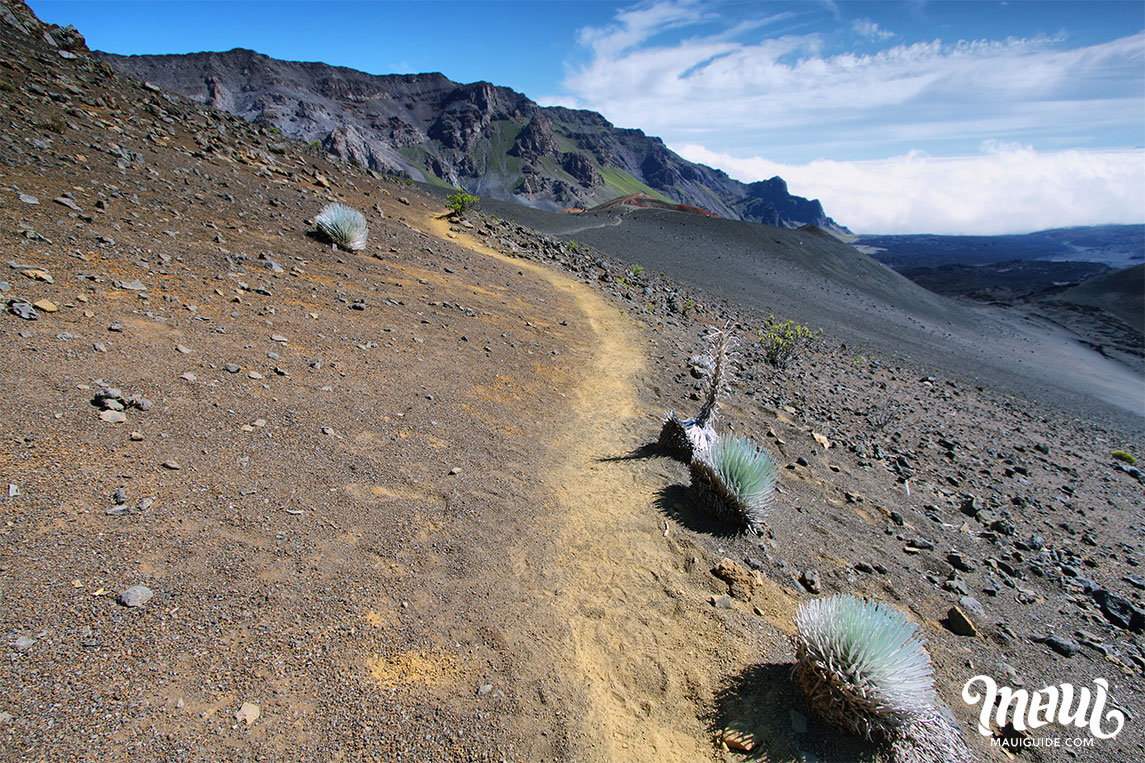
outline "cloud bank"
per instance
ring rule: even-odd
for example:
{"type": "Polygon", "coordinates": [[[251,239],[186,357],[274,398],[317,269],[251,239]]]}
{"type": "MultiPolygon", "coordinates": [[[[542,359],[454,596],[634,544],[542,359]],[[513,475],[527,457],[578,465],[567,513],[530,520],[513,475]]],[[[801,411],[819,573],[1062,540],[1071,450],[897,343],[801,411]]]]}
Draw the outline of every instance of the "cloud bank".
{"type": "Polygon", "coordinates": [[[804,164],[783,164],[759,157],[742,158],[715,152],[696,144],[672,145],[672,149],[687,159],[723,169],[735,178],[748,183],[778,175],[787,180],[792,193],[820,198],[828,215],[858,233],[915,233],[996,235],[1082,225],[1144,222],[1145,216],[1145,150],[1070,150],[1040,153],[1027,146],[986,142],[977,156],[933,157],[916,152],[880,160],[854,161],[819,160],[804,164]]]}

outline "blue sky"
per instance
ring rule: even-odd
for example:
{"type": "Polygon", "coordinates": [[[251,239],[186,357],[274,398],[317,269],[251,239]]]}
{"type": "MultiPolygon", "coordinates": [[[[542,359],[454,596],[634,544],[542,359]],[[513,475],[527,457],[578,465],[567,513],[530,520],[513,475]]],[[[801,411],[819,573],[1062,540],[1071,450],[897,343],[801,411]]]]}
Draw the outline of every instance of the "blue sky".
{"type": "Polygon", "coordinates": [[[759,2],[704,0],[472,2],[126,2],[31,0],[30,6],[47,22],[76,24],[93,48],[127,54],[251,48],[279,58],[323,61],[376,73],[439,71],[460,82],[486,80],[522,91],[544,105],[561,104],[598,110],[617,125],[661,136],[675,151],[747,181],[782,175],[796,194],[820,198],[835,220],[863,232],[1006,233],[1069,225],[1145,221],[1145,4],[1138,1],[1039,2],[967,0],[955,2],[759,2]]]}

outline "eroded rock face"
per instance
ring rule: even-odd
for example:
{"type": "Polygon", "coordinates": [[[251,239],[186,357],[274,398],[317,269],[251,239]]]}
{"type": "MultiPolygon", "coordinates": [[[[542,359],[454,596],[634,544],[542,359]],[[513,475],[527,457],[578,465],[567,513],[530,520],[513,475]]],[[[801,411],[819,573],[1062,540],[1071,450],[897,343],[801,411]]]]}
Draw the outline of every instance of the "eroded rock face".
{"type": "Polygon", "coordinates": [[[562,157],[561,167],[571,175],[583,186],[588,188],[599,185],[604,181],[599,172],[590,160],[582,154],[567,151],[562,157]]]}
{"type": "Polygon", "coordinates": [[[550,122],[542,116],[538,115],[532,119],[518,135],[508,153],[512,156],[516,156],[531,162],[535,161],[543,157],[555,155],[558,150],[552,131],[550,122]]]}
{"type": "Polygon", "coordinates": [[[631,192],[609,184],[610,171],[622,172],[673,202],[698,207],[723,217],[753,220],[783,227],[815,226],[839,229],[817,202],[791,196],[780,178],[749,186],[711,168],[689,162],[668,149],[661,140],[636,129],[619,129],[595,112],[557,107],[541,107],[523,94],[485,82],[458,84],[438,73],[377,76],[324,64],[281,61],[247,50],[237,49],[221,53],[127,57],[96,53],[98,57],[139,78],[261,124],[272,125],[289,137],[322,144],[331,154],[364,167],[421,178],[429,174],[485,197],[522,200],[532,206],[559,208],[573,202],[589,208],[631,192]],[[521,164],[529,164],[538,177],[530,178],[521,164]]]}

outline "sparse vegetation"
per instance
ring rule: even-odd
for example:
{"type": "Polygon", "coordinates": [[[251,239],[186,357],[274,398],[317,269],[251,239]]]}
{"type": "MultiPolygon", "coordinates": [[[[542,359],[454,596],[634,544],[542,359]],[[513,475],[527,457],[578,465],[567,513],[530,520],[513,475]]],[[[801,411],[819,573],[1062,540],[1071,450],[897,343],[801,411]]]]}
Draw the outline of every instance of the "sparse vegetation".
{"type": "Polygon", "coordinates": [[[643,266],[639,265],[633,265],[630,269],[631,274],[635,277],[639,277],[644,271],[643,266]]]}
{"type": "Polygon", "coordinates": [[[789,320],[779,323],[772,314],[767,320],[763,328],[759,332],[759,341],[762,346],[767,362],[779,369],[787,368],[794,359],[811,346],[816,338],[822,334],[822,330],[816,332],[804,325],[789,320]]]}
{"type": "Polygon", "coordinates": [[[0,91],[8,93],[13,93],[17,92],[17,88],[9,82],[0,79],[0,91]]]}
{"type": "Polygon", "coordinates": [[[1131,454],[1123,450],[1114,450],[1111,454],[1112,458],[1130,465],[1136,465],[1137,459],[1131,454]]]}
{"type": "Polygon", "coordinates": [[[931,662],[916,625],[893,607],[847,595],[839,595],[809,601],[801,605],[795,617],[797,632],[793,638],[796,651],[795,681],[813,710],[827,722],[869,738],[874,734],[892,734],[908,725],[933,716],[936,699],[931,662]]]}
{"type": "Polygon", "coordinates": [[[452,214],[460,216],[475,206],[479,201],[479,197],[470,194],[458,188],[455,193],[451,194],[446,197],[446,205],[452,214]]]}
{"type": "Polygon", "coordinates": [[[716,517],[745,531],[759,531],[774,499],[774,492],[778,477],[778,464],[767,450],[745,437],[734,435],[719,438],[707,450],[697,450],[691,464],[691,490],[698,504],[716,517]]]}
{"type": "Polygon", "coordinates": [[[368,229],[365,217],[359,212],[351,207],[340,204],[330,204],[325,207],[316,218],[317,227],[323,233],[337,246],[348,251],[358,251],[365,248],[368,233],[368,229]]]}

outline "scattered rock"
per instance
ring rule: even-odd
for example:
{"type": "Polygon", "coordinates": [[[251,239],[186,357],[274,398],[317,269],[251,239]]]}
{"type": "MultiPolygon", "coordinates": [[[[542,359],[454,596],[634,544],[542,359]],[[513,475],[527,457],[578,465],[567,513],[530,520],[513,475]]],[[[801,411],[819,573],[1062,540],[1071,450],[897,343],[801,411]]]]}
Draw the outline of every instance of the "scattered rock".
{"type": "Polygon", "coordinates": [[[60,309],[55,303],[48,299],[40,299],[33,303],[33,306],[39,310],[48,313],[54,313],[60,309]]]}
{"type": "Polygon", "coordinates": [[[99,418],[106,423],[121,424],[126,422],[126,415],[121,411],[106,409],[99,414],[99,418]]]}
{"type": "Polygon", "coordinates": [[[732,609],[732,600],[731,596],[726,595],[718,597],[713,596],[709,598],[709,602],[717,609],[732,609]]]}
{"type": "Polygon", "coordinates": [[[733,560],[725,558],[715,567],[711,571],[713,575],[727,583],[729,595],[744,602],[750,601],[754,593],[755,582],[752,575],[733,560]]]}
{"type": "Polygon", "coordinates": [[[1068,658],[1073,656],[1079,652],[1081,648],[1078,644],[1070,640],[1055,634],[1045,638],[1044,643],[1056,652],[1068,658]]]}
{"type": "Polygon", "coordinates": [[[945,624],[949,630],[957,635],[969,637],[977,637],[979,634],[978,630],[969,617],[957,605],[949,610],[945,624]]]}
{"type": "Polygon", "coordinates": [[[153,591],[144,585],[133,585],[116,595],[116,601],[123,606],[130,608],[142,608],[154,596],[153,591]]]}
{"type": "Polygon", "coordinates": [[[800,578],[800,583],[805,587],[807,591],[813,594],[820,594],[822,590],[819,570],[811,569],[803,572],[800,578]]]}
{"type": "Polygon", "coordinates": [[[244,702],[234,716],[237,721],[245,723],[248,727],[258,720],[261,714],[260,708],[258,705],[248,702],[244,702]]]}

